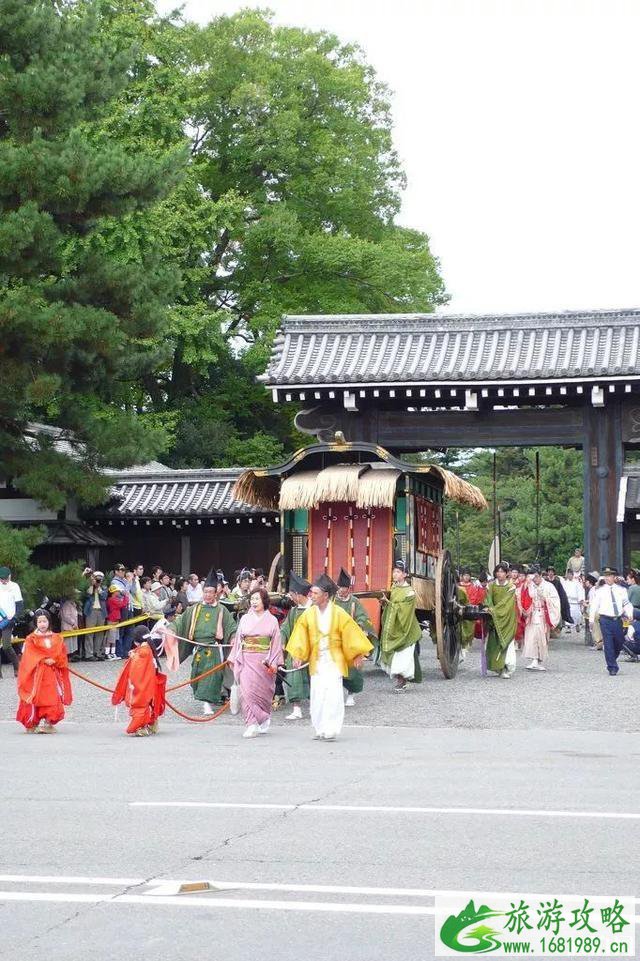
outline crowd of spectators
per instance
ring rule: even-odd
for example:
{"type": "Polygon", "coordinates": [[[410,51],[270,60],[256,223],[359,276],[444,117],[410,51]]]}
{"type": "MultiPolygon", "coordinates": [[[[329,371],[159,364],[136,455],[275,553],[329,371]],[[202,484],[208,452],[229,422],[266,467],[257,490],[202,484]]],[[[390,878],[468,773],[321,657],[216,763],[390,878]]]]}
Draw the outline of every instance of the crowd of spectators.
{"type": "MultiPolygon", "coordinates": [[[[191,605],[202,601],[205,578],[194,572],[186,576],[171,574],[156,564],[147,575],[143,564],[130,567],[118,562],[109,573],[86,567],[83,573],[87,585],[80,594],[62,601],[59,608],[60,630],[70,633],[83,627],[109,626],[109,630],[66,637],[65,642],[71,661],[100,661],[126,658],[131,648],[134,625],[127,622],[149,615],[149,625],[160,620],[171,620],[191,605]]],[[[249,594],[251,589],[264,586],[263,571],[253,568],[235,571],[233,588],[219,570],[213,576],[219,596],[233,601],[249,594]]]]}

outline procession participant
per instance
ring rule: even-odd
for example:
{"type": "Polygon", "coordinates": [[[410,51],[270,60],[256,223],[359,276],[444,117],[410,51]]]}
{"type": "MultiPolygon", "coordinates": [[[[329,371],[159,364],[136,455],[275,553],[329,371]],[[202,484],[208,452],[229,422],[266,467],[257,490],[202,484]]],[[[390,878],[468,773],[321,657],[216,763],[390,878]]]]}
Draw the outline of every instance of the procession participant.
{"type": "Polygon", "coordinates": [[[569,603],[571,618],[577,634],[581,630],[585,600],[585,591],[580,579],[579,575],[574,575],[573,569],[569,569],[563,582],[563,586],[569,603]]]}
{"type": "Polygon", "coordinates": [[[154,636],[148,632],[147,627],[142,625],[135,628],[132,639],[133,643],[126,662],[117,680],[111,703],[116,706],[124,700],[129,710],[130,721],[125,733],[134,736],[146,736],[158,733],[158,718],[164,714],[165,708],[166,675],[161,672],[154,644],[154,636]]]}
{"type": "MultiPolygon", "coordinates": [[[[284,686],[285,701],[291,706],[291,713],[285,718],[289,720],[297,720],[302,718],[301,700],[309,700],[310,688],[309,672],[306,666],[293,671],[293,659],[287,653],[284,667],[289,671],[284,686]]],[[[288,593],[294,604],[288,613],[280,628],[282,645],[286,648],[296,623],[302,612],[312,605],[309,595],[311,588],[311,584],[291,571],[289,577],[289,588],[288,593]]]]}
{"type": "MultiPolygon", "coordinates": [[[[516,588],[517,593],[526,581],[526,576],[522,567],[518,564],[512,564],[509,568],[509,578],[516,588]]],[[[516,633],[514,638],[517,648],[522,648],[524,639],[525,619],[518,607],[517,616],[517,624],[516,633]]]]}
{"type": "Polygon", "coordinates": [[[510,678],[515,670],[516,663],[515,644],[515,636],[517,628],[517,615],[516,588],[508,578],[508,564],[500,562],[494,569],[494,580],[490,583],[485,600],[485,605],[491,616],[486,647],[487,668],[505,678],[510,678]]]}
{"type": "Polygon", "coordinates": [[[351,617],[333,603],[337,585],[323,572],[315,581],[310,590],[312,606],[303,612],[298,618],[287,646],[287,651],[297,663],[309,661],[310,685],[310,713],[316,739],[332,741],[338,736],[342,728],[345,710],[342,689],[342,678],[347,676],[350,666],[360,667],[364,656],[372,650],[372,646],[364,633],[351,617]]]}
{"type": "Polygon", "coordinates": [[[238,576],[235,586],[230,592],[230,596],[233,600],[238,601],[248,596],[250,590],[252,578],[251,572],[247,569],[243,569],[238,576]]]}
{"type": "Polygon", "coordinates": [[[593,600],[589,605],[589,615],[590,623],[594,623],[598,616],[602,633],[606,666],[611,677],[619,673],[618,657],[624,645],[625,639],[622,621],[623,615],[633,621],[633,609],[628,597],[627,590],[615,582],[619,572],[614,568],[606,566],[602,572],[605,585],[596,591],[593,600]]]}
{"type": "MultiPolygon", "coordinates": [[[[334,603],[348,613],[362,629],[373,645],[375,650],[378,639],[372,624],[363,605],[357,597],[352,594],[352,579],[342,567],[336,580],[337,586],[337,592],[334,603]]],[[[354,695],[362,692],[364,684],[363,674],[355,668],[351,667],[347,678],[343,678],[343,686],[347,694],[345,702],[345,707],[351,707],[355,705],[354,695]]]]}
{"type": "MultiPolygon", "coordinates": [[[[224,606],[218,602],[216,586],[208,584],[203,588],[203,602],[188,607],[165,631],[186,639],[179,641],[179,658],[181,662],[192,655],[191,677],[194,678],[225,660],[225,648],[230,645],[236,629],[235,619],[224,606]]],[[[203,702],[203,713],[208,716],[214,713],[216,704],[220,706],[223,675],[223,671],[218,671],[192,683],[192,688],[195,699],[203,702]]]]}
{"type": "Polygon", "coordinates": [[[585,568],[585,560],[581,547],[576,547],[572,556],[567,560],[566,573],[567,573],[571,570],[576,578],[584,574],[585,568]]]}
{"type": "MultiPolygon", "coordinates": [[[[469,604],[476,606],[483,605],[487,592],[486,575],[484,571],[480,572],[478,579],[469,576],[468,581],[463,568],[462,577],[464,589],[467,595],[469,604]],[[484,576],[484,583],[482,579],[484,576]]],[[[474,636],[477,638],[483,638],[483,622],[482,618],[478,618],[474,623],[474,636]]]]}
{"type": "Polygon", "coordinates": [[[590,637],[592,650],[602,650],[603,646],[602,634],[598,616],[591,623],[590,616],[590,612],[596,592],[604,584],[598,572],[594,571],[585,576],[586,601],[585,608],[585,643],[590,637]]]}
{"type": "MultiPolygon", "coordinates": [[[[461,569],[458,584],[458,601],[464,605],[477,603],[471,600],[471,596],[475,594],[470,569],[466,567],[461,569]]],[[[472,620],[462,620],[462,642],[460,654],[460,662],[462,663],[466,658],[467,651],[471,648],[475,634],[475,630],[476,622],[472,620]]],[[[484,600],[484,591],[482,591],[482,596],[484,600]]]]}
{"type": "Polygon", "coordinates": [[[268,732],[270,724],[276,672],[284,662],[280,631],[277,620],[269,611],[269,594],[263,587],[252,592],[250,599],[250,609],[240,620],[228,660],[233,670],[234,678],[240,689],[240,702],[246,728],[243,734],[243,738],[251,738],[268,732]]]}
{"type": "MultiPolygon", "coordinates": [[[[214,572],[212,567],[205,581],[205,585],[215,585],[217,601],[225,606],[236,622],[239,615],[237,612],[237,605],[231,596],[229,589],[229,585],[226,579],[223,571],[219,569],[214,572]]],[[[221,699],[223,702],[229,698],[234,680],[233,671],[231,665],[227,664],[223,671],[222,676],[221,699]]],[[[245,613],[247,608],[243,608],[245,613]]],[[[228,650],[224,653],[228,654],[228,650]]]]}
{"type": "Polygon", "coordinates": [[[26,727],[27,732],[54,733],[54,725],[65,717],[64,706],[72,703],[72,694],[68,668],[68,654],[61,635],[52,631],[51,615],[45,610],[39,609],[34,614],[36,629],[25,638],[17,679],[19,702],[16,719],[26,727]]]}
{"type": "Polygon", "coordinates": [[[421,681],[420,665],[416,652],[416,645],[420,639],[422,632],[415,615],[416,607],[416,595],[407,578],[405,561],[396,559],[392,572],[392,586],[389,598],[383,610],[380,643],[382,668],[395,680],[395,692],[405,691],[408,680],[421,681]]]}
{"type": "Polygon", "coordinates": [[[558,594],[560,603],[561,617],[551,636],[558,636],[562,631],[564,625],[570,626],[572,622],[571,612],[568,598],[563,585],[553,566],[548,566],[545,575],[546,580],[554,587],[558,594]]]}
{"type": "Polygon", "coordinates": [[[546,671],[550,631],[561,621],[560,603],[557,593],[549,582],[544,580],[538,565],[531,565],[525,584],[521,585],[517,593],[518,607],[525,621],[523,656],[531,659],[526,668],[530,670],[546,671]]]}

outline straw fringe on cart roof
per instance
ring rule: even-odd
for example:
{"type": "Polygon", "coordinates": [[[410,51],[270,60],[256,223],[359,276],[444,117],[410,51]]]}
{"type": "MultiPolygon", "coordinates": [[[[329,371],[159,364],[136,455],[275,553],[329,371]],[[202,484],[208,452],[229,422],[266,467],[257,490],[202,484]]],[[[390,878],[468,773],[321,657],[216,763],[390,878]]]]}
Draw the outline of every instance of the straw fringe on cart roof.
{"type": "Polygon", "coordinates": [[[444,482],[444,494],[451,499],[479,510],[485,509],[488,505],[480,489],[447,470],[436,465],[406,463],[395,458],[382,448],[375,445],[338,443],[330,445],[315,445],[299,450],[290,461],[277,467],[262,470],[248,469],[241,474],[234,487],[233,498],[253,507],[284,510],[311,509],[323,502],[352,502],[361,508],[392,507],[395,501],[397,480],[404,473],[436,476],[444,482]],[[354,453],[354,462],[333,464],[295,472],[296,465],[303,459],[317,459],[327,452],[347,454],[351,449],[354,453]],[[363,461],[361,456],[369,454],[378,459],[363,461]]]}

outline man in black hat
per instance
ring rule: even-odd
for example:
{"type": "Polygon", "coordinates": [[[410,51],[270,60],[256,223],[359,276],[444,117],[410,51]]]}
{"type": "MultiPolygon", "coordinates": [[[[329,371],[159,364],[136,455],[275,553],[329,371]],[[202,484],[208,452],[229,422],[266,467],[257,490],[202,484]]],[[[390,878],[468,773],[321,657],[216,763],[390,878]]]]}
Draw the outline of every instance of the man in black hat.
{"type": "Polygon", "coordinates": [[[316,739],[333,741],[340,732],[344,721],[344,703],[342,689],[342,678],[347,677],[350,667],[360,668],[364,656],[372,650],[372,645],[362,630],[349,615],[333,602],[337,588],[335,583],[323,572],[314,582],[310,590],[312,605],[299,616],[286,649],[295,662],[309,662],[310,684],[310,712],[316,739]]]}
{"type": "MultiPolygon", "coordinates": [[[[310,691],[310,684],[308,668],[304,667],[294,671],[293,659],[287,654],[284,668],[292,672],[287,675],[287,682],[284,686],[284,690],[286,702],[291,706],[291,713],[286,716],[286,720],[298,720],[303,718],[301,702],[309,699],[310,691]]],[[[294,604],[280,628],[282,646],[285,648],[293,632],[296,623],[303,612],[312,605],[309,596],[311,585],[306,579],[297,576],[292,569],[289,576],[289,595],[294,604]]]]}
{"type": "Polygon", "coordinates": [[[589,620],[592,625],[597,616],[602,634],[606,666],[611,677],[619,673],[618,657],[623,648],[625,641],[623,625],[623,616],[633,621],[633,607],[629,601],[627,589],[616,583],[618,575],[618,570],[610,566],[604,568],[602,572],[604,584],[599,590],[595,591],[593,599],[589,601],[589,620]]]}
{"type": "MultiPolygon", "coordinates": [[[[335,603],[349,614],[361,628],[375,647],[377,645],[378,639],[372,624],[361,602],[352,592],[352,579],[342,567],[336,580],[337,588],[335,603]]],[[[343,679],[343,686],[347,694],[345,702],[345,707],[351,707],[355,705],[354,695],[362,692],[364,681],[362,673],[353,667],[349,671],[348,677],[343,679]]]]}
{"type": "MultiPolygon", "coordinates": [[[[232,614],[218,601],[216,583],[206,583],[203,589],[203,601],[189,606],[186,611],[179,615],[173,624],[169,624],[164,628],[165,632],[176,634],[180,638],[179,645],[180,663],[192,654],[191,678],[197,677],[224,661],[236,631],[236,624],[232,614]]],[[[219,671],[192,683],[192,688],[195,699],[203,702],[203,713],[210,716],[222,701],[223,674],[219,671]]]]}

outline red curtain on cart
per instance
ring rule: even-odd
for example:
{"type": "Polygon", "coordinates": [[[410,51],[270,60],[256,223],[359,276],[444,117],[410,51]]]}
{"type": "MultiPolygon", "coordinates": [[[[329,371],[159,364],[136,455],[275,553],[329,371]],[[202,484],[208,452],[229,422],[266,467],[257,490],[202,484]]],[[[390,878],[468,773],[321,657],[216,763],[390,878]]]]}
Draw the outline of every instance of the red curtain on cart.
{"type": "Polygon", "coordinates": [[[318,508],[310,511],[309,579],[326,570],[333,579],[337,576],[341,567],[351,574],[355,574],[355,591],[386,590],[390,586],[393,552],[393,511],[389,508],[357,508],[353,503],[321,503],[318,508]]]}
{"type": "Polygon", "coordinates": [[[416,548],[419,552],[434,556],[438,555],[442,546],[442,527],[441,520],[442,510],[441,505],[432,502],[416,494],[415,501],[417,536],[416,548]]]}

